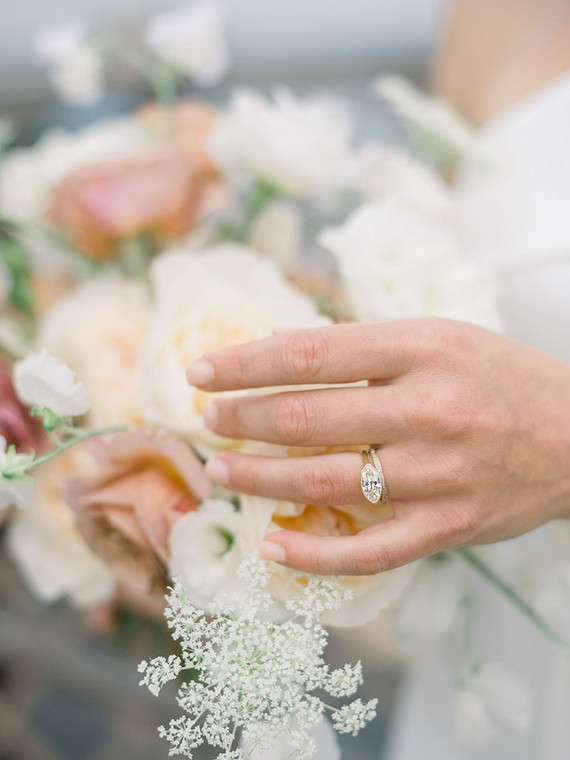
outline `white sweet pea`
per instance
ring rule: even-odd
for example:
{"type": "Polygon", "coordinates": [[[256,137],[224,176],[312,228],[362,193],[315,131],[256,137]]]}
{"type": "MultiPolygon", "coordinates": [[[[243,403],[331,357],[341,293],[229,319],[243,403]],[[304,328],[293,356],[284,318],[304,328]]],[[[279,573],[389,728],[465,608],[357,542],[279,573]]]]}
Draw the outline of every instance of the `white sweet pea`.
{"type": "Polygon", "coordinates": [[[20,454],[8,449],[6,439],[0,435],[0,510],[13,506],[27,508],[32,503],[34,488],[32,482],[17,477],[19,470],[21,474],[34,457],[27,454],[20,454]]]}
{"type": "Polygon", "coordinates": [[[170,536],[170,573],[172,577],[181,577],[189,600],[202,608],[208,608],[208,604],[218,593],[238,587],[237,568],[243,557],[236,541],[237,534],[243,529],[241,516],[230,502],[220,499],[209,499],[202,503],[196,511],[188,512],[174,524],[170,536]]]}
{"type": "Polygon", "coordinates": [[[68,366],[44,349],[41,353],[32,354],[14,365],[14,386],[19,399],[27,406],[49,409],[60,417],[71,417],[80,416],[86,413],[89,407],[89,399],[87,391],[83,383],[76,381],[76,374],[68,366]]]}
{"type": "Polygon", "coordinates": [[[448,103],[423,93],[399,76],[388,75],[377,78],[372,84],[373,89],[381,98],[385,99],[409,127],[415,137],[419,139],[421,147],[437,159],[449,160],[455,158],[468,158],[487,163],[491,156],[489,147],[470,124],[463,119],[448,103]]]}
{"type": "Polygon", "coordinates": [[[454,711],[457,735],[461,740],[476,743],[485,743],[495,734],[498,725],[502,724],[521,732],[529,728],[531,716],[531,700],[530,693],[522,680],[502,666],[494,663],[485,663],[460,678],[456,687],[454,711]]]}
{"type": "Polygon", "coordinates": [[[100,54],[95,47],[86,41],[86,31],[82,23],[71,23],[63,26],[51,27],[41,31],[35,39],[34,50],[37,57],[48,66],[47,71],[52,85],[59,96],[65,101],[76,104],[87,104],[95,102],[101,97],[103,90],[103,62],[100,54]]]}
{"type": "Polygon", "coordinates": [[[300,99],[286,89],[277,90],[271,100],[252,90],[243,89],[235,92],[228,112],[221,116],[210,137],[209,142],[211,153],[222,169],[231,173],[248,172],[286,194],[296,197],[323,196],[354,184],[355,166],[349,147],[352,124],[345,105],[339,101],[316,97],[300,99]]]}
{"type": "Polygon", "coordinates": [[[449,553],[423,559],[415,564],[415,574],[411,582],[394,607],[391,618],[399,642],[406,647],[415,647],[423,643],[425,639],[440,635],[451,628],[457,618],[460,603],[468,589],[467,572],[467,565],[460,559],[449,553]]]}
{"type": "Polygon", "coordinates": [[[325,229],[319,237],[320,244],[333,253],[355,317],[363,321],[435,316],[471,322],[493,329],[500,329],[500,320],[494,301],[494,284],[490,274],[460,256],[454,236],[448,226],[414,211],[395,197],[382,202],[368,203],[357,209],[341,227],[325,229]]]}
{"type": "Polygon", "coordinates": [[[156,55],[181,69],[198,83],[204,85],[213,85],[221,79],[229,68],[229,52],[225,35],[225,5],[219,0],[196,0],[179,9],[158,14],[152,17],[145,31],[145,43],[156,55]]]}

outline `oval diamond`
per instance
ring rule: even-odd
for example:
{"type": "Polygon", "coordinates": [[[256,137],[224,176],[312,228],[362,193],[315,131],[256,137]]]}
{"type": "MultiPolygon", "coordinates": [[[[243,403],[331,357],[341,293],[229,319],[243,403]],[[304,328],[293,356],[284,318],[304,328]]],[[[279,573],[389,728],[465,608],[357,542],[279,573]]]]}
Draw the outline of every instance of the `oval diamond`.
{"type": "Polygon", "coordinates": [[[367,500],[374,504],[378,503],[382,497],[383,489],[382,482],[378,472],[369,462],[362,468],[361,475],[361,486],[363,493],[367,500]]]}

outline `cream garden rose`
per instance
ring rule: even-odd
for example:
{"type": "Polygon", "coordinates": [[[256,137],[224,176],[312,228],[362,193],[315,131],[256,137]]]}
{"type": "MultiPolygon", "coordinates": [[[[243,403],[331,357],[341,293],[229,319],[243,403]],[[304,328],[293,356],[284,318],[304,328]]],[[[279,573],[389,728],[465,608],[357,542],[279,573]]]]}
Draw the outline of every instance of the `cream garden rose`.
{"type": "Polygon", "coordinates": [[[219,446],[227,446],[229,442],[206,430],[201,413],[212,395],[188,385],[185,375],[186,367],[204,353],[230,345],[266,337],[279,328],[308,327],[327,323],[319,314],[313,301],[289,284],[275,263],[242,246],[229,244],[201,251],[174,249],[161,255],[154,263],[151,272],[154,300],[149,332],[143,354],[142,373],[145,420],[183,435],[200,450],[207,451],[219,446]]]}
{"type": "Polygon", "coordinates": [[[149,323],[149,298],[144,286],[138,282],[110,274],[90,281],[59,300],[42,322],[37,341],[39,348],[46,348],[67,363],[76,373],[87,389],[91,402],[89,421],[91,425],[101,427],[124,424],[136,424],[142,422],[142,391],[140,373],[140,354],[149,323]]]}

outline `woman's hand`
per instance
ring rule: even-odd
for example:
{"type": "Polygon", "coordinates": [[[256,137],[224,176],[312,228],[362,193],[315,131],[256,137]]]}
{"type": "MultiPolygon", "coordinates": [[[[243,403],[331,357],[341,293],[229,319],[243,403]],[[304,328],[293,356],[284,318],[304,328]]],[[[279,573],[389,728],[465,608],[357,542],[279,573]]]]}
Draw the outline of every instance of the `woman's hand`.
{"type": "MultiPolygon", "coordinates": [[[[272,386],[351,383],[368,379],[369,386],[298,390],[214,401],[204,412],[205,423],[219,435],[278,443],[288,446],[371,445],[378,447],[395,516],[351,537],[322,537],[289,531],[274,532],[261,544],[261,555],[305,572],[373,575],[446,548],[491,542],[514,537],[554,518],[570,517],[570,367],[533,348],[467,324],[429,318],[379,324],[345,325],[290,332],[210,353],[188,368],[188,382],[210,392],[272,386]]],[[[265,457],[225,451],[208,462],[207,471],[212,479],[233,490],[313,505],[347,505],[366,502],[360,488],[361,455],[351,452],[292,458],[265,457]]]]}

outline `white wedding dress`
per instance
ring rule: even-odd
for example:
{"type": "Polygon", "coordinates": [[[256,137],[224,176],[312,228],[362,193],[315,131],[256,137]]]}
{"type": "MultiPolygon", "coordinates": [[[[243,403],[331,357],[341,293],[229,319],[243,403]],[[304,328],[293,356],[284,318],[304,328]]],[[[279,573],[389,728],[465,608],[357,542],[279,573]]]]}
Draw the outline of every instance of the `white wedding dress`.
{"type": "MultiPolygon", "coordinates": [[[[510,107],[482,128],[498,158],[493,167],[463,167],[457,179],[457,193],[463,208],[462,245],[465,252],[497,268],[500,274],[500,297],[508,335],[524,340],[570,363],[570,72],[510,107]]],[[[530,688],[534,705],[532,727],[523,734],[504,728],[492,742],[477,747],[456,742],[452,715],[452,688],[462,656],[457,633],[445,637],[409,669],[402,690],[385,760],[570,760],[570,669],[567,655],[550,643],[484,581],[479,583],[478,648],[486,660],[498,662],[519,673],[530,688]]],[[[506,566],[516,544],[514,540],[496,547],[506,566]]],[[[542,528],[517,541],[541,540],[542,528]]]]}

